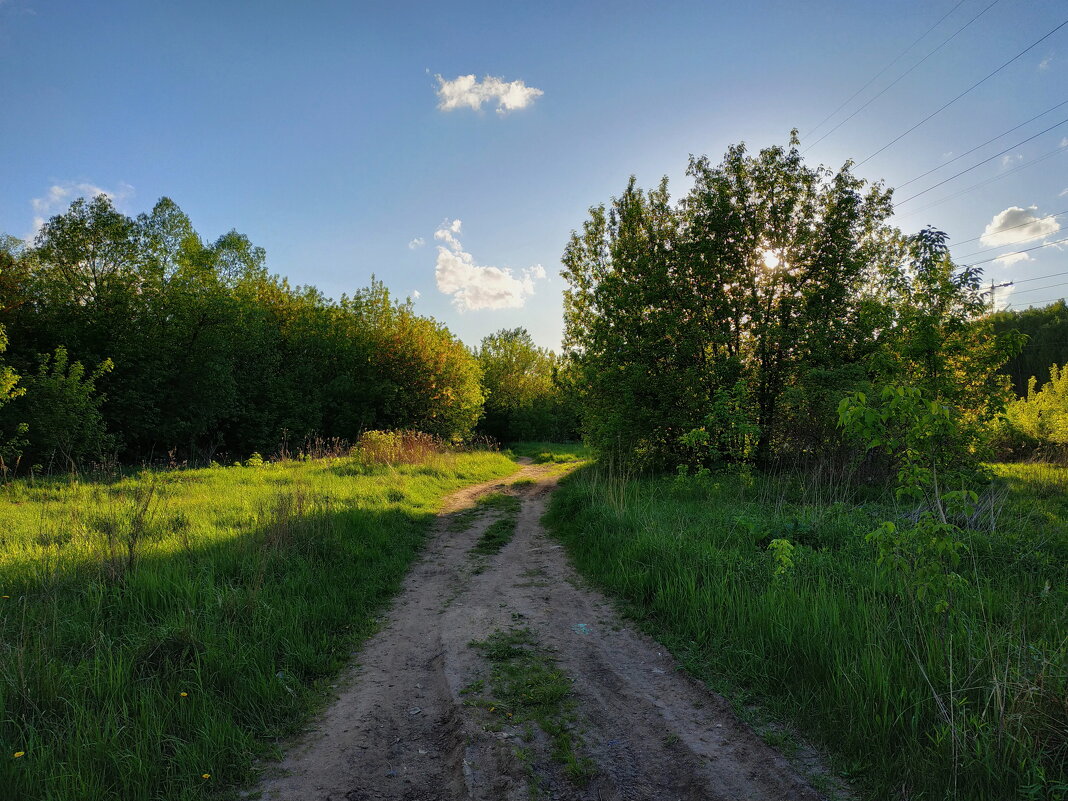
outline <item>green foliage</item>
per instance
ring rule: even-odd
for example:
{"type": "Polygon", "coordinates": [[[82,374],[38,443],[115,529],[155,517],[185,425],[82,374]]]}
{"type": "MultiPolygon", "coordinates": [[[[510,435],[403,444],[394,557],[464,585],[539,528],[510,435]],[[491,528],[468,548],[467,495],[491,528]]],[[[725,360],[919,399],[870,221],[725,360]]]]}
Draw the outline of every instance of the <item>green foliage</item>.
{"type": "Polygon", "coordinates": [[[916,603],[900,569],[885,561],[864,536],[882,520],[894,524],[897,533],[917,531],[915,504],[898,502],[891,494],[867,494],[837,482],[821,486],[802,474],[720,471],[704,482],[652,476],[623,481],[590,467],[565,480],[552,499],[546,523],[567,548],[580,572],[616,599],[687,668],[735,701],[741,713],[791,721],[809,738],[826,746],[864,798],[956,798],[995,801],[1011,798],[1055,798],[1068,781],[1068,647],[1068,469],[1022,463],[993,468],[1009,480],[985,490],[970,520],[951,502],[945,510],[967,548],[956,551],[960,561],[904,542],[899,549],[967,576],[968,584],[953,588],[951,614],[941,611],[935,597],[944,591],[935,585],[916,603]],[[780,565],[769,542],[789,540],[792,566],[775,575],[780,565]]]}
{"type": "Polygon", "coordinates": [[[275,755],[279,739],[298,733],[312,710],[322,704],[354,648],[377,629],[376,614],[400,585],[445,494],[467,484],[505,477],[516,465],[498,453],[441,454],[422,464],[371,467],[350,457],[265,463],[259,469],[221,468],[141,473],[105,483],[59,478],[10,481],[0,488],[0,743],[25,757],[0,759],[0,798],[183,801],[229,796],[254,777],[256,763],[275,755]]]}
{"type": "Polygon", "coordinates": [[[211,242],[202,239],[176,203],[163,197],[150,212],[129,218],[116,211],[105,196],[79,201],[44,225],[32,249],[0,248],[0,321],[11,338],[10,362],[22,374],[35,370],[36,355],[65,347],[71,361],[99,365],[110,359],[115,369],[98,383],[106,399],[99,410],[124,459],[211,459],[225,451],[229,462],[253,451],[269,453],[283,444],[300,449],[317,438],[354,440],[367,429],[417,428],[445,438],[467,437],[482,411],[481,371],[475,358],[442,324],[416,314],[409,304],[395,301],[380,282],[333,302],[313,288],[293,287],[264,269],[265,252],[234,230],[211,242]]]}
{"type": "Polygon", "coordinates": [[[573,440],[576,429],[576,420],[563,387],[557,378],[562,366],[551,351],[536,346],[526,328],[503,329],[485,337],[476,351],[476,356],[482,369],[485,400],[484,418],[478,426],[481,431],[502,442],[526,440],[573,440]]]}
{"type": "Polygon", "coordinates": [[[112,443],[106,432],[101,406],[105,399],[97,391],[96,385],[113,367],[110,360],[106,360],[90,373],[79,361],[71,362],[65,348],[59,346],[53,354],[40,356],[37,372],[26,375],[23,380],[24,395],[5,410],[5,416],[26,424],[26,456],[43,465],[55,463],[65,469],[72,469],[85,458],[102,458],[112,443]]]}
{"type": "Polygon", "coordinates": [[[1050,380],[1039,388],[1035,376],[1031,377],[1028,383],[1026,396],[1010,402],[1006,407],[1004,416],[993,429],[994,445],[1003,454],[1017,457],[1038,455],[1061,458],[1068,452],[1068,369],[1054,364],[1049,369],[1050,380]]]}
{"type": "Polygon", "coordinates": [[[954,591],[964,586],[964,579],[956,572],[965,547],[962,530],[950,520],[971,517],[979,497],[973,488],[983,484],[984,475],[973,455],[966,429],[961,428],[949,406],[925,398],[916,387],[887,386],[876,401],[870,403],[862,392],[842,400],[839,409],[840,424],[850,435],[861,438],[868,450],[880,450],[888,454],[897,469],[896,498],[923,504],[915,524],[902,526],[886,520],[866,536],[878,548],[878,563],[900,573],[902,591],[920,603],[929,603],[936,612],[950,612],[954,591]]]}
{"type": "Polygon", "coordinates": [[[1017,331],[1025,336],[1026,342],[1018,352],[1005,364],[1005,371],[1010,377],[1017,396],[1026,396],[1031,378],[1044,376],[1051,363],[1068,364],[1068,304],[1062,299],[1043,307],[1001,311],[991,315],[991,322],[996,333],[1003,336],[1017,331]]]}
{"type": "MultiPolygon", "coordinates": [[[[26,443],[20,437],[25,434],[26,428],[25,423],[16,423],[11,435],[4,436],[2,427],[0,430],[0,471],[6,474],[8,462],[18,459],[21,454],[21,447],[26,443]]],[[[0,410],[8,402],[24,394],[25,388],[18,386],[20,378],[14,370],[0,362],[0,410]]],[[[0,356],[5,352],[7,345],[7,339],[4,329],[0,325],[0,356]]]]}
{"type": "Polygon", "coordinates": [[[994,336],[983,315],[978,270],[953,266],[942,233],[928,229],[908,238],[886,223],[892,212],[890,192],[879,184],[868,186],[845,167],[838,171],[804,166],[795,134],[787,147],[770,147],[750,156],[742,145],[730,148],[718,166],[705,157],[690,159],[691,190],[673,205],[665,182],[645,192],[631,180],[621,197],[592,209],[581,231],[573,234],[564,254],[566,351],[579,391],[585,432],[596,446],[662,465],[818,460],[837,443],[834,408],[841,396],[875,383],[907,383],[964,410],[976,426],[998,412],[1007,388],[996,372],[1020,343],[1015,335],[994,336]]]}

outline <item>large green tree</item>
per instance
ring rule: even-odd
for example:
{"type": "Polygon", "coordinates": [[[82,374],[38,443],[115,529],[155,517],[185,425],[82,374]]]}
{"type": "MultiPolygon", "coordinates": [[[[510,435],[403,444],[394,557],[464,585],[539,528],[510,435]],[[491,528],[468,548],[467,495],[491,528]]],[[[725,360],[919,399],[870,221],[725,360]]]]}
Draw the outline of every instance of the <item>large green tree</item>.
{"type": "Polygon", "coordinates": [[[974,323],[982,308],[977,289],[978,271],[958,271],[948,259],[942,235],[929,230],[908,238],[890,226],[891,191],[853,176],[849,162],[838,170],[804,165],[795,133],[788,147],[768,147],[752,155],[741,145],[730,148],[720,163],[692,157],[688,171],[694,186],[678,203],[671,203],[666,182],[645,193],[632,180],[620,198],[592,209],[582,231],[573,234],[564,255],[566,348],[580,375],[587,432],[599,445],[657,458],[742,459],[806,458],[821,453],[835,438],[836,406],[842,396],[873,381],[914,381],[945,400],[981,406],[989,399],[982,389],[1004,359],[1005,348],[985,343],[974,323]]]}

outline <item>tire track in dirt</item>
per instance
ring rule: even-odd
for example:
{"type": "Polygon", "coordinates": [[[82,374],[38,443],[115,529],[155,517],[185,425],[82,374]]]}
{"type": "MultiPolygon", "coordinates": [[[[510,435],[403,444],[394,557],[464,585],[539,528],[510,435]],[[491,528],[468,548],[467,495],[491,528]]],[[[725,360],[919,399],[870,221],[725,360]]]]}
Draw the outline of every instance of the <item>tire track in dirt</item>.
{"type": "Polygon", "coordinates": [[[445,801],[449,799],[508,801],[535,797],[568,801],[736,801],[764,799],[812,801],[821,797],[781,757],[733,714],[724,700],[683,673],[659,644],[629,628],[600,594],[582,585],[560,546],[547,537],[540,522],[559,471],[554,466],[528,465],[506,482],[487,482],[452,495],[419,562],[411,570],[381,629],[365,643],[338,696],[259,788],[265,801],[445,801]],[[571,783],[553,759],[545,736],[521,743],[518,730],[488,724],[485,710],[465,705],[462,691],[487,673],[484,659],[470,644],[516,624],[528,627],[571,679],[583,749],[596,765],[597,775],[583,788],[571,783]],[[493,518],[484,514],[463,533],[449,530],[453,514],[472,507],[480,495],[505,490],[522,498],[515,536],[496,556],[474,559],[469,552],[493,518]],[[524,761],[515,756],[520,746],[531,755],[524,761]],[[520,487],[509,487],[516,479],[529,479],[520,487]]]}

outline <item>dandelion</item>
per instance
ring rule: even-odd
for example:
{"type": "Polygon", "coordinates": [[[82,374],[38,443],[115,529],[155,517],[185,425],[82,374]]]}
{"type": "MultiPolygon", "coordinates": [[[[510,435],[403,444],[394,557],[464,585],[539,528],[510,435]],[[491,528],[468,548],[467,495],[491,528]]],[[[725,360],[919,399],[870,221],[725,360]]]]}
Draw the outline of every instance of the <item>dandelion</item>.
{"type": "Polygon", "coordinates": [[[13,758],[17,759],[22,757],[26,754],[25,753],[24,751],[17,751],[13,753],[13,758]]]}
{"type": "Polygon", "coordinates": [[[203,773],[205,774],[202,774],[202,779],[206,780],[211,778],[211,774],[207,773],[203,773]]]}
{"type": "Polygon", "coordinates": [[[184,698],[188,696],[188,693],[183,691],[179,695],[184,698]]]}

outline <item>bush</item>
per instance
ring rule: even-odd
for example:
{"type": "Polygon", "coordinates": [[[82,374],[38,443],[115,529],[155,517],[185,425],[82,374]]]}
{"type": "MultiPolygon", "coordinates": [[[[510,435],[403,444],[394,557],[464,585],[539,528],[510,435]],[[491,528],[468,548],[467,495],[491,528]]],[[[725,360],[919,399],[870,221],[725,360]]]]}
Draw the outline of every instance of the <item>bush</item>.
{"type": "Polygon", "coordinates": [[[58,460],[67,468],[74,469],[81,460],[90,457],[99,457],[112,447],[113,439],[107,435],[101,406],[106,398],[95,390],[97,381],[112,369],[112,361],[106,360],[90,373],[79,361],[70,362],[66,348],[58,347],[53,354],[40,356],[38,371],[23,378],[24,394],[4,410],[16,420],[27,424],[26,456],[41,464],[53,464],[58,460]]]}

